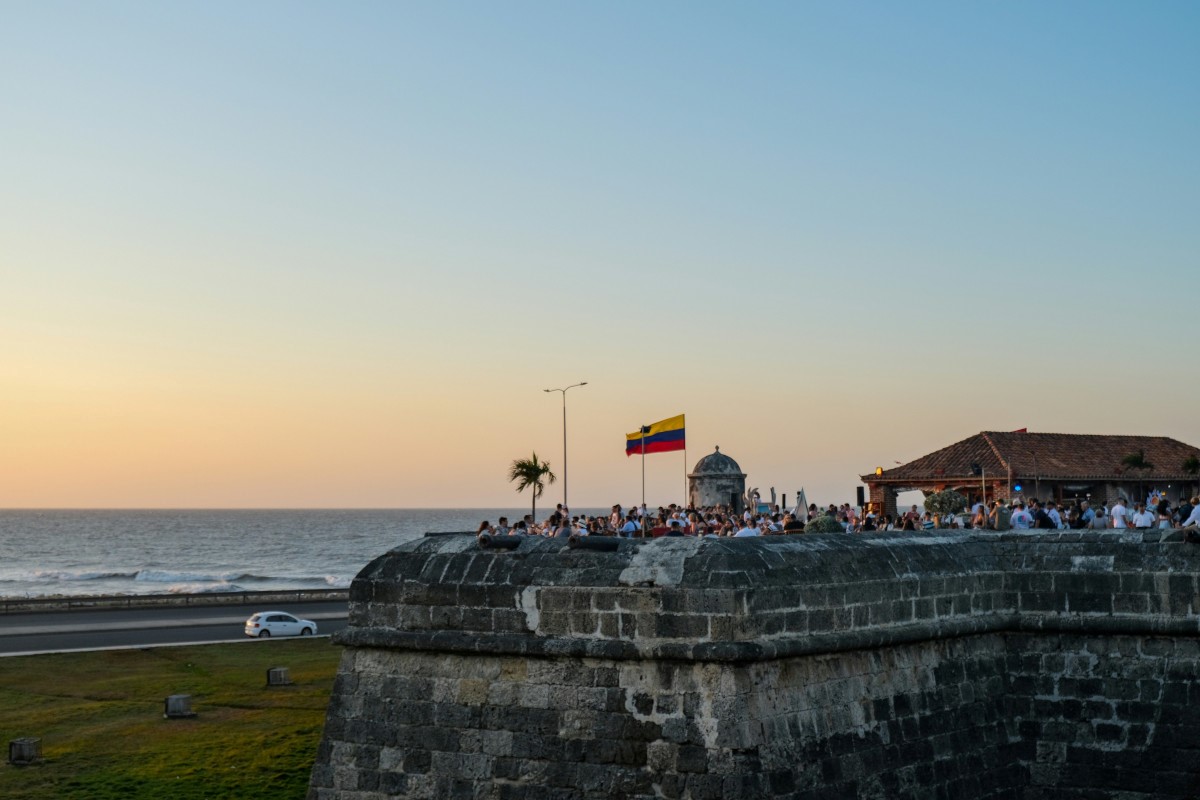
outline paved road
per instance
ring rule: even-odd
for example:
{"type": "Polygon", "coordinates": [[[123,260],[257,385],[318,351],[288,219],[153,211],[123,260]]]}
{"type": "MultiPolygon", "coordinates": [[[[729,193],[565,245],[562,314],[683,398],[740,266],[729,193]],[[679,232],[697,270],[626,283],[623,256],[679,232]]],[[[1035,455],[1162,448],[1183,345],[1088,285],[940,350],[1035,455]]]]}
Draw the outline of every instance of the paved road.
{"type": "MultiPolygon", "coordinates": [[[[243,641],[268,647],[269,641],[251,640],[242,633],[245,620],[256,611],[267,610],[261,606],[230,605],[198,607],[109,609],[0,615],[0,656],[30,653],[123,647],[140,647],[167,644],[243,641]]],[[[343,601],[275,604],[269,608],[285,611],[316,622],[321,636],[347,628],[347,602],[343,601]]]]}

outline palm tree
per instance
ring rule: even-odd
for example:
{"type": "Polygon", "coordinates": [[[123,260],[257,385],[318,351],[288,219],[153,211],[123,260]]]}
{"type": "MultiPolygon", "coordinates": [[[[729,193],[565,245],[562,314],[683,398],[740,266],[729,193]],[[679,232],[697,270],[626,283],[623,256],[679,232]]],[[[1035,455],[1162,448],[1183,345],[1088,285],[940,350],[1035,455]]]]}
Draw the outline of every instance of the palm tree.
{"type": "Polygon", "coordinates": [[[556,482],[556,477],[551,471],[548,462],[540,461],[534,451],[530,459],[517,459],[512,462],[509,469],[509,482],[517,482],[516,491],[523,492],[526,488],[533,487],[531,515],[536,519],[536,500],[543,493],[546,483],[552,483],[556,482]]]}
{"type": "Polygon", "coordinates": [[[1183,462],[1182,467],[1185,472],[1195,477],[1200,473],[1200,459],[1193,455],[1189,457],[1183,462]]]}
{"type": "Polygon", "coordinates": [[[1139,470],[1138,486],[1139,498],[1142,491],[1142,479],[1144,475],[1154,469],[1154,464],[1146,460],[1142,449],[1136,453],[1132,453],[1127,455],[1122,459],[1121,464],[1129,468],[1139,470]]]}

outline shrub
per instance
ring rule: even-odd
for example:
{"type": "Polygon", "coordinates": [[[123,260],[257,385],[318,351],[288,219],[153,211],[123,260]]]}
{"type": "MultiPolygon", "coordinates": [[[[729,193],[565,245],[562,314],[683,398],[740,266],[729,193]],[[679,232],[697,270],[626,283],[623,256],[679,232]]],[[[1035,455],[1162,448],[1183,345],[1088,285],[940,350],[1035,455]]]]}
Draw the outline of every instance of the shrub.
{"type": "Polygon", "coordinates": [[[810,520],[805,527],[805,533],[840,533],[845,531],[843,525],[833,516],[822,514],[810,520]]]}
{"type": "Polygon", "coordinates": [[[959,513],[966,509],[968,504],[965,496],[953,490],[947,490],[934,493],[925,498],[924,503],[925,509],[940,517],[959,513]]]}

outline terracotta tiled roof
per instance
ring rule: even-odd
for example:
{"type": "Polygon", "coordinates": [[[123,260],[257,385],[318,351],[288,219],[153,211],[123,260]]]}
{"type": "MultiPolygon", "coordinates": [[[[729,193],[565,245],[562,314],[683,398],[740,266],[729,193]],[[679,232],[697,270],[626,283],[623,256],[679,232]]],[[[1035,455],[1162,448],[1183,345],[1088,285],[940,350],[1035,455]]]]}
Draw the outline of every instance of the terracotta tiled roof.
{"type": "Polygon", "coordinates": [[[979,464],[990,475],[1007,475],[1011,468],[1013,477],[1057,479],[1127,479],[1146,477],[1162,480],[1193,480],[1197,477],[1185,471],[1182,464],[1190,457],[1200,458],[1200,449],[1168,437],[1042,433],[983,432],[895,468],[883,471],[882,476],[864,475],[863,480],[935,481],[972,477],[972,464],[979,464]],[[1124,457],[1141,452],[1154,469],[1144,471],[1132,469],[1121,464],[1124,457]]]}

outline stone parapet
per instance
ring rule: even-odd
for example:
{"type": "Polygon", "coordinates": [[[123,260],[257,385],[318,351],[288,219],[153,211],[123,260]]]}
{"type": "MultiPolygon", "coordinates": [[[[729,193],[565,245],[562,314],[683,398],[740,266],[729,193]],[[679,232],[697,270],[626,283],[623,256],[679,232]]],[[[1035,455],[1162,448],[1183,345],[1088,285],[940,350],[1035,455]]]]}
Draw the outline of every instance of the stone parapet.
{"type": "Polygon", "coordinates": [[[471,536],[429,538],[405,544],[364,567],[350,589],[350,628],[336,637],[345,647],[309,795],[314,800],[391,798],[811,798],[832,797],[1112,798],[1191,797],[1200,786],[1200,730],[1188,719],[1188,703],[1200,697],[1200,547],[1182,542],[1180,532],[1101,531],[780,536],[738,540],[673,538],[622,541],[612,553],[571,549],[564,540],[529,538],[513,551],[481,550],[471,536]]]}
{"type": "Polygon", "coordinates": [[[1181,535],[1127,530],[1123,532],[1042,532],[991,534],[912,533],[868,536],[802,535],[730,540],[678,538],[626,540],[612,553],[573,550],[561,539],[528,538],[516,551],[482,551],[470,537],[418,541],[378,558],[360,573],[350,590],[350,630],[340,635],[343,644],[501,654],[744,662],[989,632],[1024,630],[1092,630],[1116,633],[1196,633],[1200,628],[1200,602],[1195,575],[1200,563],[1200,549],[1180,544],[1181,535]]]}

